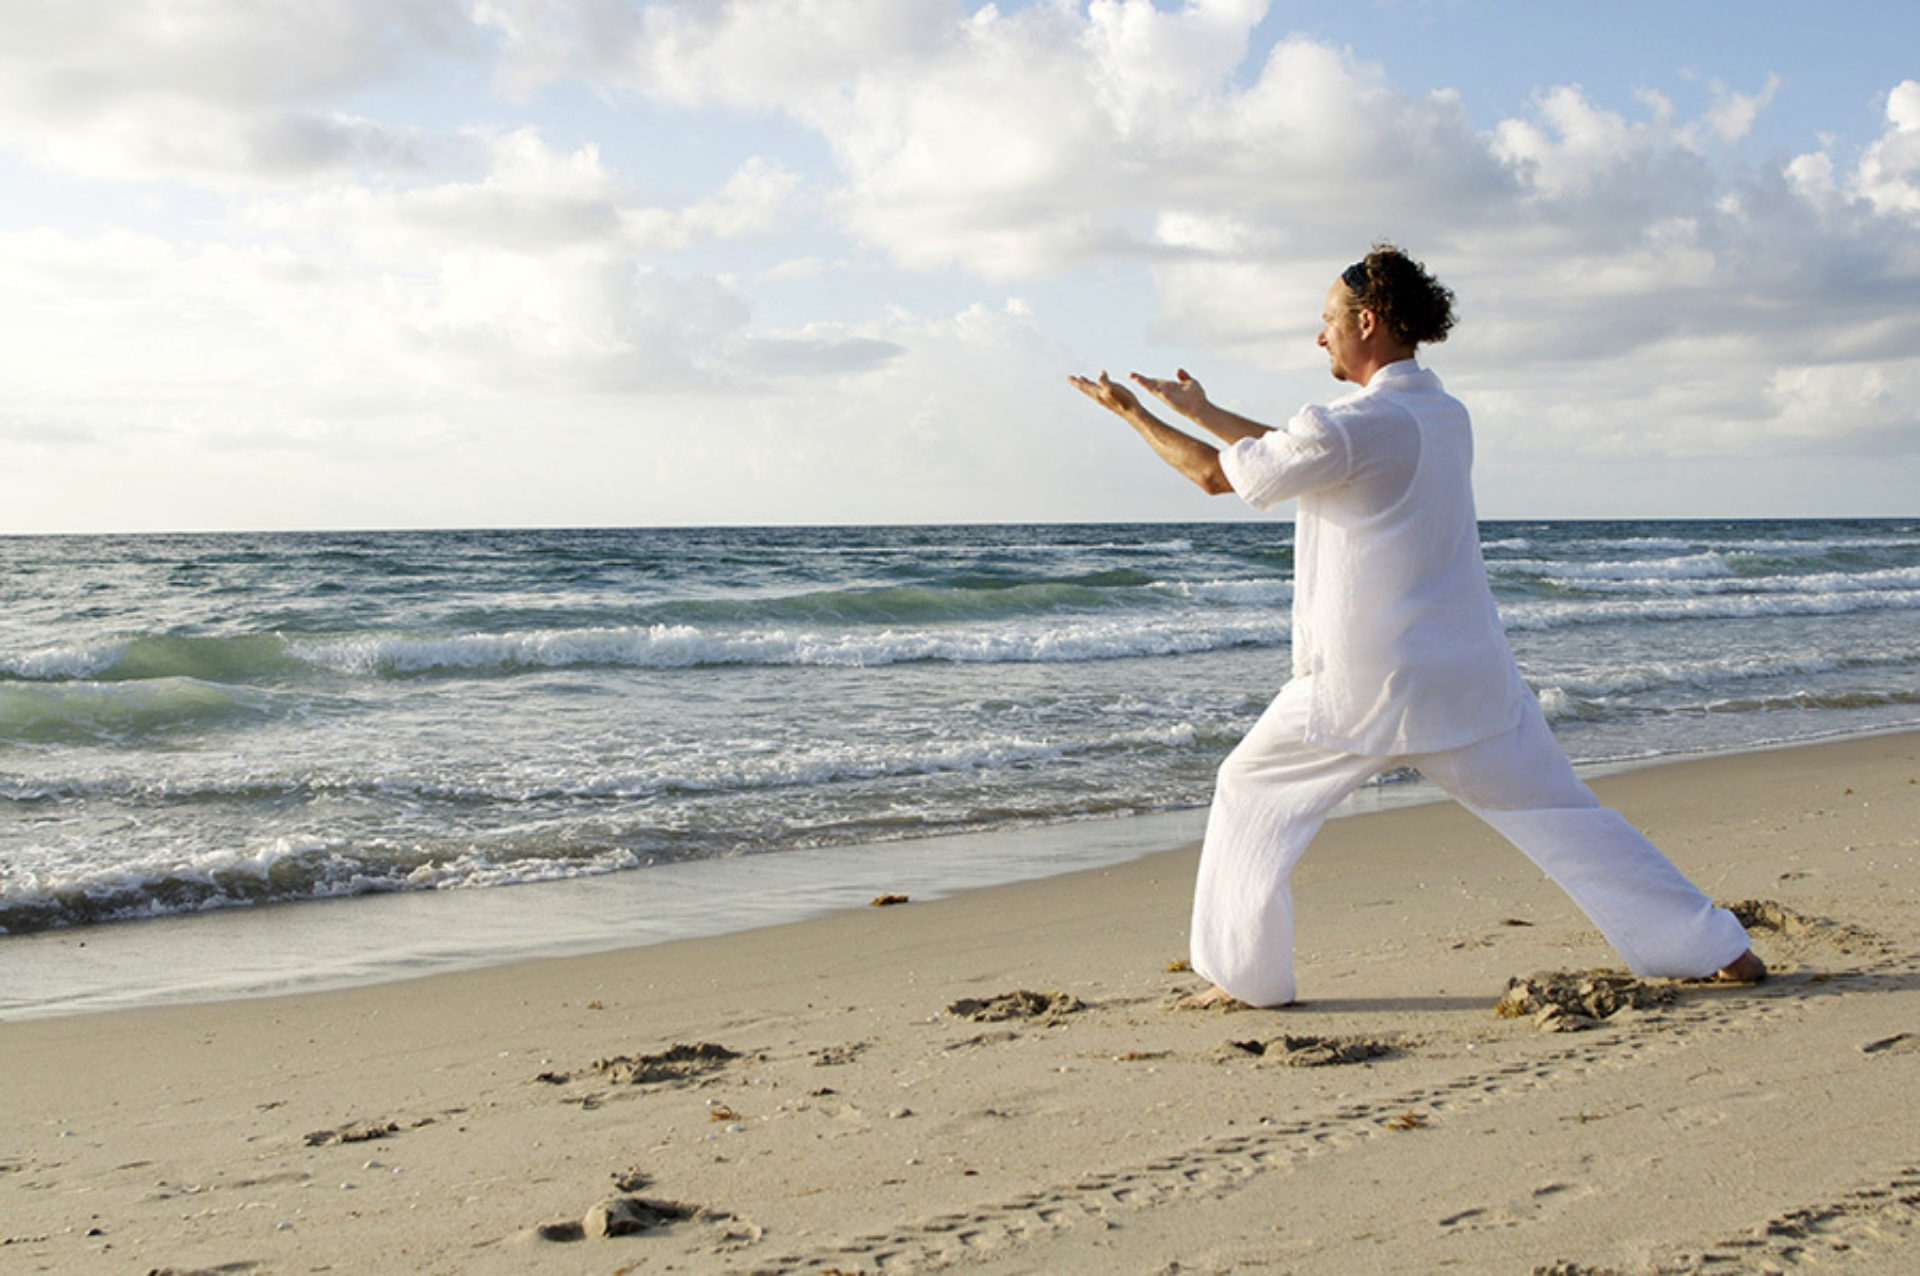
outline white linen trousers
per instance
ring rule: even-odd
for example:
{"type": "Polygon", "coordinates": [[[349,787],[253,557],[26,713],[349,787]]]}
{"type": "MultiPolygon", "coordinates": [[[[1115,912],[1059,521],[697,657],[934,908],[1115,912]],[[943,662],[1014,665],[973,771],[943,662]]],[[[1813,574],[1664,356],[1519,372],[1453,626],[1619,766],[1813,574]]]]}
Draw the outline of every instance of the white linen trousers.
{"type": "Polygon", "coordinates": [[[1296,998],[1290,873],[1338,801],[1388,767],[1411,766],[1502,834],[1567,892],[1636,975],[1702,978],[1717,971],[1748,950],[1748,938],[1733,914],[1718,908],[1617,812],[1604,807],[1573,771],[1530,694],[1518,724],[1502,734],[1443,752],[1398,756],[1354,755],[1307,742],[1311,676],[1291,680],[1221,766],[1206,831],[1191,917],[1191,963],[1195,971],[1243,1002],[1261,1006],[1283,1005],[1296,998]]]}

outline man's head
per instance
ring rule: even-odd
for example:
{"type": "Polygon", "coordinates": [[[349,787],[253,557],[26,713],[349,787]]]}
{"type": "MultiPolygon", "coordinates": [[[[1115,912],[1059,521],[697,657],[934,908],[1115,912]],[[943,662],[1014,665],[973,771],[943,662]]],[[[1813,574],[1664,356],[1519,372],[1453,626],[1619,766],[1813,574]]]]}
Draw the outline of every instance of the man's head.
{"type": "Polygon", "coordinates": [[[1328,351],[1334,378],[1364,384],[1379,367],[1412,356],[1419,344],[1444,340],[1453,323],[1453,293],[1392,244],[1379,242],[1365,258],[1346,269],[1329,289],[1323,310],[1323,327],[1317,342],[1328,351]]]}

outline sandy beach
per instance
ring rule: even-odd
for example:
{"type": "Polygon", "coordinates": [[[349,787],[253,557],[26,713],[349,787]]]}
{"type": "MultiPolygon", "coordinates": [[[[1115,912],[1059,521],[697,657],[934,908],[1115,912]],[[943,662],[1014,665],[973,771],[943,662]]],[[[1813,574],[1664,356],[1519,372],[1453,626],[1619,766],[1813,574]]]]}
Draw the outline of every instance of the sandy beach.
{"type": "Polygon", "coordinates": [[[907,1271],[959,1267],[995,1272],[1911,1272],[1920,1258],[1920,734],[1895,734],[1669,764],[1600,779],[1595,786],[1722,903],[1740,904],[1774,977],[1753,988],[1602,979],[1612,955],[1550,882],[1466,814],[1446,804],[1378,812],[1331,823],[1297,878],[1302,1005],[1278,1011],[1191,1012],[1170,1005],[1199,982],[1181,970],[1193,848],[1109,868],[718,937],[297,996],[0,1023],[0,1267],[16,1272],[311,1272],[907,1271]],[[1495,1013],[1511,978],[1563,971],[1564,1006],[1495,1013]]]}

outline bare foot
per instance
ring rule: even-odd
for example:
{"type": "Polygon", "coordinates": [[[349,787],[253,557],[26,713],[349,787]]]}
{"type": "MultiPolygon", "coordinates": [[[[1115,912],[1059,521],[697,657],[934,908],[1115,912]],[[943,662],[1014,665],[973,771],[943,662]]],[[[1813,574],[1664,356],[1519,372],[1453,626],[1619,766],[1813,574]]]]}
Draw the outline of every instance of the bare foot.
{"type": "Polygon", "coordinates": [[[1743,984],[1754,984],[1766,979],[1767,969],[1764,964],[1750,948],[1733,962],[1719,970],[1714,977],[1716,981],[1721,982],[1743,984]]]}
{"type": "Polygon", "coordinates": [[[1205,991],[1181,997],[1174,1004],[1176,1009],[1197,1010],[1211,1010],[1218,1009],[1231,1011],[1253,1009],[1252,1005],[1237,998],[1216,984],[1205,991]]]}

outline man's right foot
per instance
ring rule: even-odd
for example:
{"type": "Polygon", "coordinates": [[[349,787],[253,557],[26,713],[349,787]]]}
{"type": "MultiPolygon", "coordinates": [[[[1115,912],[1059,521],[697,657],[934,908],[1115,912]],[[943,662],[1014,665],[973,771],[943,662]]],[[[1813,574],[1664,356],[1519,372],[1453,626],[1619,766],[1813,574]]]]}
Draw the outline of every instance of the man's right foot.
{"type": "Polygon", "coordinates": [[[1715,979],[1720,982],[1744,984],[1754,984],[1766,979],[1768,969],[1750,948],[1733,962],[1717,972],[1715,979]]]}

